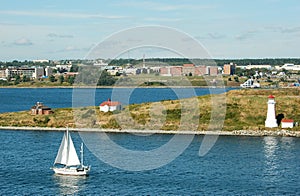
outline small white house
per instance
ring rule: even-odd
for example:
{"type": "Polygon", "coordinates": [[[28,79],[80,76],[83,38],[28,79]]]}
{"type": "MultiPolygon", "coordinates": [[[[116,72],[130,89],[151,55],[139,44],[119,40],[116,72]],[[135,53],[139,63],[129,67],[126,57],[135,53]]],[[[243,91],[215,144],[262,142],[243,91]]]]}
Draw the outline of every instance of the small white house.
{"type": "Polygon", "coordinates": [[[100,104],[100,111],[106,112],[120,110],[122,109],[122,107],[121,103],[116,101],[111,101],[109,98],[108,101],[106,101],[100,104]]]}
{"type": "Polygon", "coordinates": [[[294,124],[294,120],[290,119],[282,119],[281,123],[281,127],[284,128],[293,128],[294,124]]]}

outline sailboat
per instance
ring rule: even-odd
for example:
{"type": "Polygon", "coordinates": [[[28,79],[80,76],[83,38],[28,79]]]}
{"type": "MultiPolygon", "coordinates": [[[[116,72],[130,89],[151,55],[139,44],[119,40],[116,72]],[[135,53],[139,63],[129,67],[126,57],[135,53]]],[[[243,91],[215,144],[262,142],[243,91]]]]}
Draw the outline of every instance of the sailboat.
{"type": "Polygon", "coordinates": [[[54,164],[52,168],[55,173],[57,174],[64,175],[72,175],[81,176],[88,175],[88,174],[90,170],[90,166],[84,166],[83,161],[83,142],[81,145],[81,151],[80,149],[81,155],[81,161],[79,161],[71,136],[69,132],[68,128],[67,128],[62,140],[61,144],[56,157],[54,164]]]}

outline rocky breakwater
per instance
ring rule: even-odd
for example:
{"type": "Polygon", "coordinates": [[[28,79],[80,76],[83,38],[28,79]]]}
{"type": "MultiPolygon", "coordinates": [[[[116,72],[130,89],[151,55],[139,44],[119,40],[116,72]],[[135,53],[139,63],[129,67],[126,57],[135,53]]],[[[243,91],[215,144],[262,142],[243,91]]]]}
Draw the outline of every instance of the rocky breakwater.
{"type": "Polygon", "coordinates": [[[254,136],[277,136],[294,137],[300,137],[300,131],[282,130],[234,130],[233,133],[233,135],[237,135],[254,136]]]}

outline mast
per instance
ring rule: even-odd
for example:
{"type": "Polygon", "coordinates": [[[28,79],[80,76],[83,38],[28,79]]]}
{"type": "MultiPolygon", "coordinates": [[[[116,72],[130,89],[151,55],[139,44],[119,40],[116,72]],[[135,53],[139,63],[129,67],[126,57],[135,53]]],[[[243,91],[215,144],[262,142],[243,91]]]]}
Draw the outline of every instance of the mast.
{"type": "Polygon", "coordinates": [[[66,134],[67,148],[66,159],[66,163],[68,163],[69,155],[70,143],[69,138],[69,134],[68,125],[67,127],[66,134]]]}
{"type": "Polygon", "coordinates": [[[83,166],[84,165],[83,160],[83,143],[81,143],[81,151],[80,149],[81,155],[81,166],[83,166]]]}

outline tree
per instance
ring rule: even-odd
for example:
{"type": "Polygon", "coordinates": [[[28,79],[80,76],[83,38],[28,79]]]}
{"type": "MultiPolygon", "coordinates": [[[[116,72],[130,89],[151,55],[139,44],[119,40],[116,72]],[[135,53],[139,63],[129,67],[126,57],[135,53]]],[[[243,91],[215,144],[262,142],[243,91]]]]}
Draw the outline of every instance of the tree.
{"type": "Polygon", "coordinates": [[[25,75],[22,77],[22,82],[26,82],[30,81],[30,78],[25,75]]]}
{"type": "Polygon", "coordinates": [[[69,76],[68,79],[68,83],[72,85],[74,83],[75,79],[75,77],[73,76],[69,76]]]}
{"type": "Polygon", "coordinates": [[[78,72],[78,65],[72,65],[71,69],[70,67],[70,72],[78,72]]]}
{"type": "Polygon", "coordinates": [[[54,75],[51,75],[49,78],[50,82],[55,82],[56,80],[54,75]]]}
{"type": "Polygon", "coordinates": [[[65,76],[61,75],[60,74],[59,79],[60,84],[62,84],[64,81],[64,77],[65,76]]]}
{"type": "Polygon", "coordinates": [[[106,71],[104,70],[101,74],[97,84],[99,86],[109,86],[113,85],[116,81],[117,80],[106,71]]]}
{"type": "Polygon", "coordinates": [[[16,74],[14,83],[15,85],[19,84],[21,79],[19,75],[17,75],[16,74]]]}

